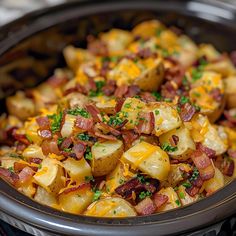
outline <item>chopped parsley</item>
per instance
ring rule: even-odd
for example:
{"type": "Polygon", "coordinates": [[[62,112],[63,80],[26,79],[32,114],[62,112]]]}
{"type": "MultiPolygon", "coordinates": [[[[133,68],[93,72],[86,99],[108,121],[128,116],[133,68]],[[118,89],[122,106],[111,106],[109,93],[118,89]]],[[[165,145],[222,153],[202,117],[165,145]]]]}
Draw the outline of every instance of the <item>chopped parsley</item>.
{"type": "Polygon", "coordinates": [[[179,200],[178,199],[174,202],[178,205],[176,206],[181,206],[181,204],[179,200]]]}
{"type": "Polygon", "coordinates": [[[160,101],[162,98],[161,94],[158,92],[152,92],[152,95],[157,99],[155,100],[160,101]]]}
{"type": "Polygon", "coordinates": [[[59,137],[57,140],[57,142],[58,146],[62,144],[62,142],[66,139],[62,137],[59,137]]]}
{"type": "Polygon", "coordinates": [[[113,212],[113,214],[116,214],[117,213],[115,209],[113,212]]]}
{"type": "Polygon", "coordinates": [[[120,179],[119,182],[119,184],[124,184],[125,182],[125,180],[124,179],[120,179]]]}
{"type": "Polygon", "coordinates": [[[181,103],[179,104],[184,104],[189,102],[189,98],[184,96],[182,96],[179,101],[181,103]]]}
{"type": "Polygon", "coordinates": [[[38,165],[38,169],[41,169],[42,168],[42,164],[41,163],[38,165]]]}
{"type": "Polygon", "coordinates": [[[163,57],[167,57],[171,55],[170,54],[167,49],[162,49],[162,55],[163,57]]]}
{"type": "Polygon", "coordinates": [[[149,197],[153,194],[149,191],[145,191],[147,192],[143,191],[139,194],[139,198],[142,199],[146,199],[144,198],[149,197]]]}
{"type": "Polygon", "coordinates": [[[195,167],[193,171],[192,175],[190,179],[190,181],[193,181],[197,179],[199,175],[199,172],[197,168],[195,167]]]}
{"type": "Polygon", "coordinates": [[[191,188],[192,187],[191,183],[187,182],[186,182],[182,184],[185,188],[191,188]]]}
{"type": "Polygon", "coordinates": [[[14,173],[14,168],[13,167],[9,167],[8,170],[12,173],[14,173]]]}
{"type": "Polygon", "coordinates": [[[184,76],[182,82],[183,85],[186,86],[188,85],[188,81],[186,76],[184,76]]]}
{"type": "Polygon", "coordinates": [[[159,115],[160,113],[160,111],[159,110],[155,110],[155,115],[159,115]]]}
{"type": "Polygon", "coordinates": [[[127,113],[125,112],[119,111],[121,112],[118,112],[115,116],[111,116],[108,122],[108,125],[115,126],[113,127],[121,125],[123,123],[124,119],[125,118],[127,117],[127,113]]]}
{"type": "Polygon", "coordinates": [[[71,152],[72,150],[72,148],[64,148],[63,151],[67,152],[71,152]]]}
{"type": "Polygon", "coordinates": [[[138,174],[137,176],[138,180],[142,183],[146,183],[146,180],[144,176],[138,174]]]}
{"type": "Polygon", "coordinates": [[[78,107],[78,108],[68,110],[67,113],[68,114],[76,116],[79,115],[83,117],[88,118],[90,117],[90,115],[85,109],[81,108],[78,107]]]}
{"type": "Polygon", "coordinates": [[[176,147],[174,147],[167,143],[164,143],[161,147],[164,151],[171,152],[177,151],[179,149],[176,147]]]}
{"type": "Polygon", "coordinates": [[[179,195],[180,199],[184,199],[185,198],[185,194],[183,192],[179,192],[179,195]]]}
{"type": "Polygon", "coordinates": [[[131,103],[127,103],[123,106],[126,108],[131,108],[131,103]]]}
{"type": "Polygon", "coordinates": [[[21,154],[15,153],[10,153],[9,155],[10,157],[23,159],[23,156],[21,154]]]}
{"type": "Polygon", "coordinates": [[[87,182],[94,181],[94,177],[92,176],[85,176],[85,181],[87,182]]]}
{"type": "Polygon", "coordinates": [[[97,81],[95,82],[96,86],[96,90],[95,91],[93,90],[89,91],[89,96],[92,97],[96,97],[103,94],[102,91],[103,86],[104,88],[105,82],[106,81],[97,81]]]}
{"type": "Polygon", "coordinates": [[[202,77],[203,73],[202,70],[197,69],[193,69],[192,72],[192,79],[194,82],[198,80],[202,77]]]}
{"type": "Polygon", "coordinates": [[[77,135],[77,139],[78,138],[83,141],[89,141],[90,137],[89,135],[84,133],[81,133],[77,135]]]}
{"type": "Polygon", "coordinates": [[[27,135],[25,135],[27,139],[30,143],[34,143],[33,142],[30,136],[26,134],[27,135]]]}
{"type": "Polygon", "coordinates": [[[90,147],[87,147],[86,150],[85,154],[85,158],[86,160],[90,160],[91,161],[92,159],[92,155],[90,147]]]}
{"type": "Polygon", "coordinates": [[[48,115],[48,118],[52,120],[51,125],[51,129],[52,133],[55,133],[60,131],[61,122],[62,122],[63,113],[61,112],[58,114],[48,115]]]}
{"type": "Polygon", "coordinates": [[[101,196],[102,192],[100,190],[96,190],[94,193],[93,200],[92,199],[93,202],[99,200],[101,196]]]}

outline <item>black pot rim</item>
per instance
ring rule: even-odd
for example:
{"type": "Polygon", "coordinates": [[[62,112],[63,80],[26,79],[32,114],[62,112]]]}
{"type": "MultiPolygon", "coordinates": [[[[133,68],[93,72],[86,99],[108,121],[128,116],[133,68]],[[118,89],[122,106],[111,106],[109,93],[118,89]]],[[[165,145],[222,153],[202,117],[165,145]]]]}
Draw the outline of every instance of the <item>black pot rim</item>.
{"type": "MultiPolygon", "coordinates": [[[[167,212],[144,217],[134,217],[122,219],[114,219],[78,216],[58,211],[48,207],[41,205],[18,192],[2,180],[0,180],[0,210],[6,214],[20,221],[46,231],[63,234],[76,235],[143,235],[148,233],[148,235],[164,235],[177,234],[201,228],[218,222],[235,213],[236,209],[236,181],[233,181],[221,190],[209,197],[191,205],[167,212]]],[[[81,17],[95,13],[126,9],[148,9],[159,8],[167,10],[174,10],[183,14],[194,15],[200,17],[205,17],[192,7],[188,8],[190,3],[199,4],[203,6],[213,6],[211,1],[207,3],[198,0],[175,2],[175,6],[173,0],[159,1],[150,0],[142,1],[131,1],[133,0],[115,2],[111,4],[109,0],[99,1],[93,1],[84,1],[68,3],[36,11],[31,13],[0,28],[1,35],[0,36],[0,56],[20,42],[30,36],[36,33],[49,28],[55,25],[72,18],[76,15],[81,17]],[[66,14],[61,15],[62,10],[64,12],[70,12],[70,15],[66,14]],[[73,9],[74,5],[78,8],[73,9]]],[[[227,5],[217,4],[215,2],[214,7],[227,11],[236,18],[235,9],[230,9],[227,5]]],[[[224,18],[222,14],[218,20],[214,18],[218,24],[227,24],[231,26],[235,24],[230,18],[224,18]]]]}

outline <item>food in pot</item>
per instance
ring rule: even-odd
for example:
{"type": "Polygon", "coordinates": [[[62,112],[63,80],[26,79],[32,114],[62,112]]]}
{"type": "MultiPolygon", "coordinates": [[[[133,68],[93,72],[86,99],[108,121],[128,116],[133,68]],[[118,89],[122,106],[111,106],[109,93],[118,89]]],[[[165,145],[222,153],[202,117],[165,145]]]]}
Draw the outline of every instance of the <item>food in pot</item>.
{"type": "Polygon", "coordinates": [[[236,69],[226,53],[222,54],[209,44],[197,45],[185,35],[177,33],[156,20],[140,23],[131,31],[115,29],[99,34],[96,38],[89,35],[87,49],[68,46],[63,51],[68,68],[56,69],[54,75],[38,87],[17,92],[14,96],[7,98],[8,115],[4,114],[0,117],[0,176],[21,192],[40,203],[70,213],[102,217],[126,217],[140,215],[148,215],[181,207],[197,201],[212,194],[223,187],[236,176],[236,89],[236,69]]]}

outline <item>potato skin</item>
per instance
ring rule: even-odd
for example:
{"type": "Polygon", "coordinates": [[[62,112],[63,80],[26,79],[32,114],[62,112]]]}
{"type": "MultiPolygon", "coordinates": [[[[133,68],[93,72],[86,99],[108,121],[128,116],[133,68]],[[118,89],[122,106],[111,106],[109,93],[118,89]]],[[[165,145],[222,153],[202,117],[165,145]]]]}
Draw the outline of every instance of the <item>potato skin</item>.
{"type": "Polygon", "coordinates": [[[93,146],[91,150],[92,152],[92,160],[91,164],[93,176],[102,176],[107,174],[111,172],[116,166],[120,157],[122,156],[124,147],[123,146],[123,142],[119,140],[115,140],[117,141],[107,141],[102,143],[98,143],[93,146]],[[113,147],[113,149],[110,148],[113,147]]]}

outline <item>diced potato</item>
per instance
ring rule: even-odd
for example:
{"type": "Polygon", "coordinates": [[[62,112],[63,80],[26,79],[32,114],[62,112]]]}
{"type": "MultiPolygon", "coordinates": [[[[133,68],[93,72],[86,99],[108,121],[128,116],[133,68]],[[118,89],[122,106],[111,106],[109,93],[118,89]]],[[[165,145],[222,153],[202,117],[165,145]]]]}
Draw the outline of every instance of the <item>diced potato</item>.
{"type": "Polygon", "coordinates": [[[18,188],[19,191],[23,193],[27,196],[31,198],[35,195],[36,189],[36,188],[31,180],[30,182],[28,182],[20,187],[21,188],[18,188]]]}
{"type": "Polygon", "coordinates": [[[91,99],[96,103],[96,107],[102,112],[106,113],[107,114],[113,114],[115,113],[116,101],[115,99],[110,99],[109,97],[103,96],[97,96],[99,97],[95,97],[91,99]]]}
{"type": "Polygon", "coordinates": [[[199,58],[203,57],[207,57],[205,58],[209,61],[213,61],[216,60],[220,57],[220,53],[210,44],[201,44],[200,46],[199,44],[198,56],[199,58]]]}
{"type": "Polygon", "coordinates": [[[177,193],[179,197],[182,207],[183,206],[193,203],[200,199],[200,198],[199,194],[197,194],[193,197],[192,197],[185,191],[185,187],[182,185],[181,184],[178,188],[177,193]]]}
{"type": "Polygon", "coordinates": [[[81,184],[81,185],[74,189],[71,190],[73,191],[65,192],[65,191],[59,195],[59,203],[61,207],[62,210],[68,212],[76,214],[81,214],[88,206],[92,201],[94,193],[92,191],[90,185],[86,184],[81,184]]]}
{"type": "Polygon", "coordinates": [[[36,193],[35,192],[34,200],[42,204],[49,206],[51,206],[51,207],[56,205],[57,203],[57,201],[54,195],[48,192],[43,188],[39,186],[38,187],[36,193]]]}
{"type": "Polygon", "coordinates": [[[229,77],[224,80],[225,86],[226,102],[226,106],[229,108],[236,108],[236,76],[231,76],[229,77]]]}
{"type": "Polygon", "coordinates": [[[116,166],[120,157],[122,156],[123,152],[123,142],[119,140],[115,140],[117,141],[106,141],[102,143],[97,143],[93,145],[91,150],[92,154],[92,161],[91,165],[92,169],[92,172],[94,176],[102,176],[107,174],[111,172],[116,166]]]}
{"type": "Polygon", "coordinates": [[[179,139],[176,146],[176,151],[167,151],[169,155],[176,159],[178,159],[185,160],[189,158],[189,153],[196,148],[191,136],[189,130],[183,126],[178,129],[175,129],[164,134],[160,136],[159,140],[160,140],[161,145],[166,144],[170,144],[170,138],[171,140],[173,135],[174,135],[178,137],[179,139]]]}
{"type": "Polygon", "coordinates": [[[35,113],[35,106],[33,101],[32,100],[32,99],[26,97],[24,92],[23,92],[20,91],[16,93],[16,95],[8,97],[6,101],[6,103],[8,111],[10,114],[15,116],[22,120],[24,120],[31,116],[33,116],[35,113]]]}
{"type": "Polygon", "coordinates": [[[154,178],[158,179],[162,181],[167,179],[169,172],[170,168],[170,164],[168,155],[161,148],[142,141],[131,148],[124,153],[122,158],[124,161],[129,163],[133,169],[138,169],[154,178]]]}
{"type": "Polygon", "coordinates": [[[71,135],[73,131],[74,124],[76,120],[76,116],[68,114],[66,114],[65,117],[65,121],[61,129],[61,133],[62,137],[67,137],[71,135]]]}
{"type": "Polygon", "coordinates": [[[2,167],[6,169],[14,167],[14,163],[22,160],[20,158],[16,158],[5,156],[1,156],[3,157],[0,157],[1,168],[2,167]]]}
{"type": "Polygon", "coordinates": [[[126,115],[126,118],[128,121],[125,126],[126,129],[132,129],[137,126],[138,120],[139,122],[138,117],[139,113],[145,108],[145,103],[140,100],[136,98],[127,98],[124,102],[122,106],[121,111],[122,112],[126,115]]]}
{"type": "Polygon", "coordinates": [[[106,176],[106,188],[108,192],[113,193],[116,188],[120,185],[124,183],[127,179],[124,172],[125,172],[124,164],[120,162],[112,172],[106,176]]]}
{"type": "Polygon", "coordinates": [[[215,167],[215,173],[214,177],[204,182],[204,188],[209,196],[211,194],[218,190],[224,186],[224,177],[220,170],[219,169],[215,167]]]}
{"type": "Polygon", "coordinates": [[[168,182],[169,182],[171,186],[175,187],[180,181],[184,180],[183,175],[183,173],[187,173],[191,171],[192,169],[190,165],[189,164],[181,163],[179,164],[171,164],[170,167],[170,171],[168,177],[168,182]]]}
{"type": "Polygon", "coordinates": [[[63,178],[64,176],[63,170],[61,166],[57,160],[49,158],[44,158],[41,164],[42,167],[38,170],[34,176],[34,178],[37,184],[38,184],[44,188],[49,192],[53,194],[57,194],[60,190],[60,189],[64,187],[65,182],[63,178]]]}
{"type": "Polygon", "coordinates": [[[103,199],[102,199],[91,204],[85,212],[85,215],[89,216],[108,217],[123,217],[136,216],[137,214],[133,207],[125,200],[121,198],[115,197],[111,197],[103,199]]]}
{"type": "Polygon", "coordinates": [[[121,55],[123,54],[126,47],[130,44],[133,39],[133,38],[132,34],[128,31],[123,30],[119,29],[113,29],[108,32],[104,33],[103,32],[100,36],[101,40],[106,43],[110,55],[121,55]]]}
{"type": "Polygon", "coordinates": [[[220,74],[214,72],[206,71],[205,71],[200,79],[195,82],[192,84],[192,88],[190,91],[190,100],[195,104],[201,108],[201,113],[207,115],[209,118],[211,122],[215,122],[220,116],[222,113],[224,109],[225,102],[224,93],[224,86],[222,78],[220,74]],[[217,93],[223,97],[218,101],[216,100],[213,95],[215,90],[219,91],[217,93]]]}
{"type": "Polygon", "coordinates": [[[86,96],[80,93],[74,92],[69,94],[68,94],[65,99],[69,102],[68,103],[69,107],[73,109],[74,108],[81,107],[79,108],[84,108],[86,104],[88,104],[90,101],[90,99],[86,96]]]}
{"type": "Polygon", "coordinates": [[[159,102],[154,102],[156,103],[149,103],[149,105],[148,109],[154,113],[155,122],[154,133],[156,136],[160,136],[160,135],[165,133],[181,126],[181,120],[177,111],[174,107],[167,103],[163,102],[157,103],[159,102]]]}
{"type": "Polygon", "coordinates": [[[146,21],[141,23],[137,25],[133,28],[132,33],[137,36],[140,36],[144,38],[148,38],[152,36],[157,36],[159,31],[163,30],[165,27],[164,25],[157,20],[149,20],[151,21],[146,21]]]}
{"type": "Polygon", "coordinates": [[[72,179],[78,183],[81,183],[85,181],[85,177],[88,176],[86,177],[92,176],[91,169],[90,165],[88,164],[84,158],[79,159],[81,160],[76,160],[72,158],[67,158],[64,162],[63,160],[63,165],[66,171],[70,176],[72,179]]]}
{"type": "Polygon", "coordinates": [[[37,158],[44,159],[45,157],[45,156],[42,151],[42,148],[39,146],[35,144],[32,144],[30,145],[26,148],[24,150],[22,154],[24,158],[26,158],[28,160],[31,158],[37,158]]]}
{"type": "Polygon", "coordinates": [[[180,206],[181,206],[181,204],[177,194],[172,187],[166,187],[168,188],[163,188],[157,193],[168,196],[169,199],[168,199],[167,203],[162,206],[158,209],[158,213],[159,212],[165,211],[177,208],[180,206]]]}

